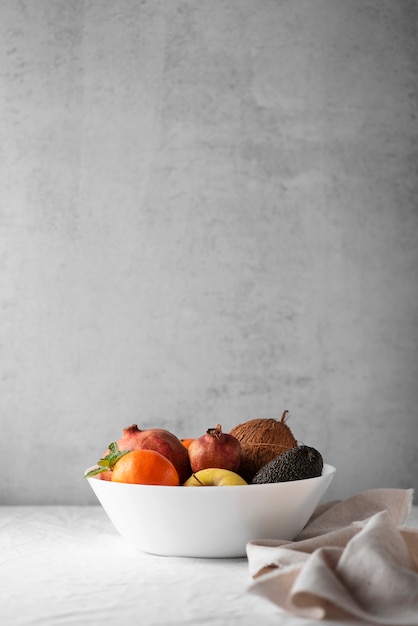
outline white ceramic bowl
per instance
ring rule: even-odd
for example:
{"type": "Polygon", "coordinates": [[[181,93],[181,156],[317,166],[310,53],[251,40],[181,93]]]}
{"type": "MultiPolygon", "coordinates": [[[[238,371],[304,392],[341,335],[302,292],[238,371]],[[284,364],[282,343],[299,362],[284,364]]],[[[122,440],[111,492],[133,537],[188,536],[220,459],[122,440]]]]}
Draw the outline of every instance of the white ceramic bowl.
{"type": "Polygon", "coordinates": [[[303,529],[331,482],[336,470],[332,465],[324,464],[322,476],[308,479],[281,483],[243,486],[175,487],[115,483],[93,477],[87,479],[99,501],[117,530],[132,546],[149,553],[168,556],[205,557],[241,557],[246,555],[247,541],[266,538],[292,540],[303,529]]]}

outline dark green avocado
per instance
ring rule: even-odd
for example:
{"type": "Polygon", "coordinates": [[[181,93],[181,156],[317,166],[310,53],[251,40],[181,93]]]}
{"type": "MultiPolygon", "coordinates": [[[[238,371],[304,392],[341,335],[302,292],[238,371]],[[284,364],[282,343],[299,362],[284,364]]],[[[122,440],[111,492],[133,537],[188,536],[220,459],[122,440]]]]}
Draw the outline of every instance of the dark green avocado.
{"type": "Polygon", "coordinates": [[[321,475],[323,467],[323,458],[319,451],[312,447],[304,445],[300,445],[289,450],[273,459],[257,471],[252,480],[252,484],[259,484],[283,482],[299,480],[316,477],[321,475]]]}

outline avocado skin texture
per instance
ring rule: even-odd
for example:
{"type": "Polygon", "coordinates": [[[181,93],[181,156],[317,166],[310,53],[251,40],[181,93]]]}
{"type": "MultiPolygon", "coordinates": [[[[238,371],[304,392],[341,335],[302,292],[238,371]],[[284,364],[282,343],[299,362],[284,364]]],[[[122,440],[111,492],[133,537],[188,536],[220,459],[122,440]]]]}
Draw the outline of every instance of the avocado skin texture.
{"type": "Polygon", "coordinates": [[[259,484],[283,482],[299,480],[316,477],[321,475],[323,467],[323,458],[319,451],[312,447],[302,445],[293,448],[273,459],[257,471],[252,480],[252,484],[259,484]]]}

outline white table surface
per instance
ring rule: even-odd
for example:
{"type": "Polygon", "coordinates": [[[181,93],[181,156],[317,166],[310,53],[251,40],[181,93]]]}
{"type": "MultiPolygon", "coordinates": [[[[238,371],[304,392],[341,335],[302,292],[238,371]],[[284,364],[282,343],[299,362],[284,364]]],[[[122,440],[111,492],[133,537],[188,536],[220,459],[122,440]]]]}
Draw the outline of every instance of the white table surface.
{"type": "MultiPolygon", "coordinates": [[[[310,626],[319,622],[297,618],[280,611],[271,603],[247,592],[251,582],[246,559],[201,559],[156,556],[132,551],[114,529],[100,506],[0,506],[0,625],[5,626],[109,626],[168,626],[172,625],[215,626],[310,626]]],[[[406,525],[418,527],[418,507],[414,507],[406,525]]],[[[339,626],[343,622],[325,622],[329,626],[339,626]]]]}

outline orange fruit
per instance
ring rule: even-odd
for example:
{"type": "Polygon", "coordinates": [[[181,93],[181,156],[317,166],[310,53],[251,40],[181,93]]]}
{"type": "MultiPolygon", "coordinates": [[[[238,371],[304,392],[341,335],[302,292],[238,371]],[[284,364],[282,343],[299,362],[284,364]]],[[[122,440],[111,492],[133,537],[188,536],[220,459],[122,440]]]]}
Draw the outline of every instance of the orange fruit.
{"type": "Polygon", "coordinates": [[[183,445],[188,449],[190,445],[194,440],[194,438],[185,438],[180,440],[183,445]]]}
{"type": "Polygon", "coordinates": [[[176,469],[172,462],[157,451],[146,449],[132,451],[126,454],[119,459],[114,466],[111,481],[116,482],[155,485],[160,485],[179,486],[179,477],[176,469]]]}

